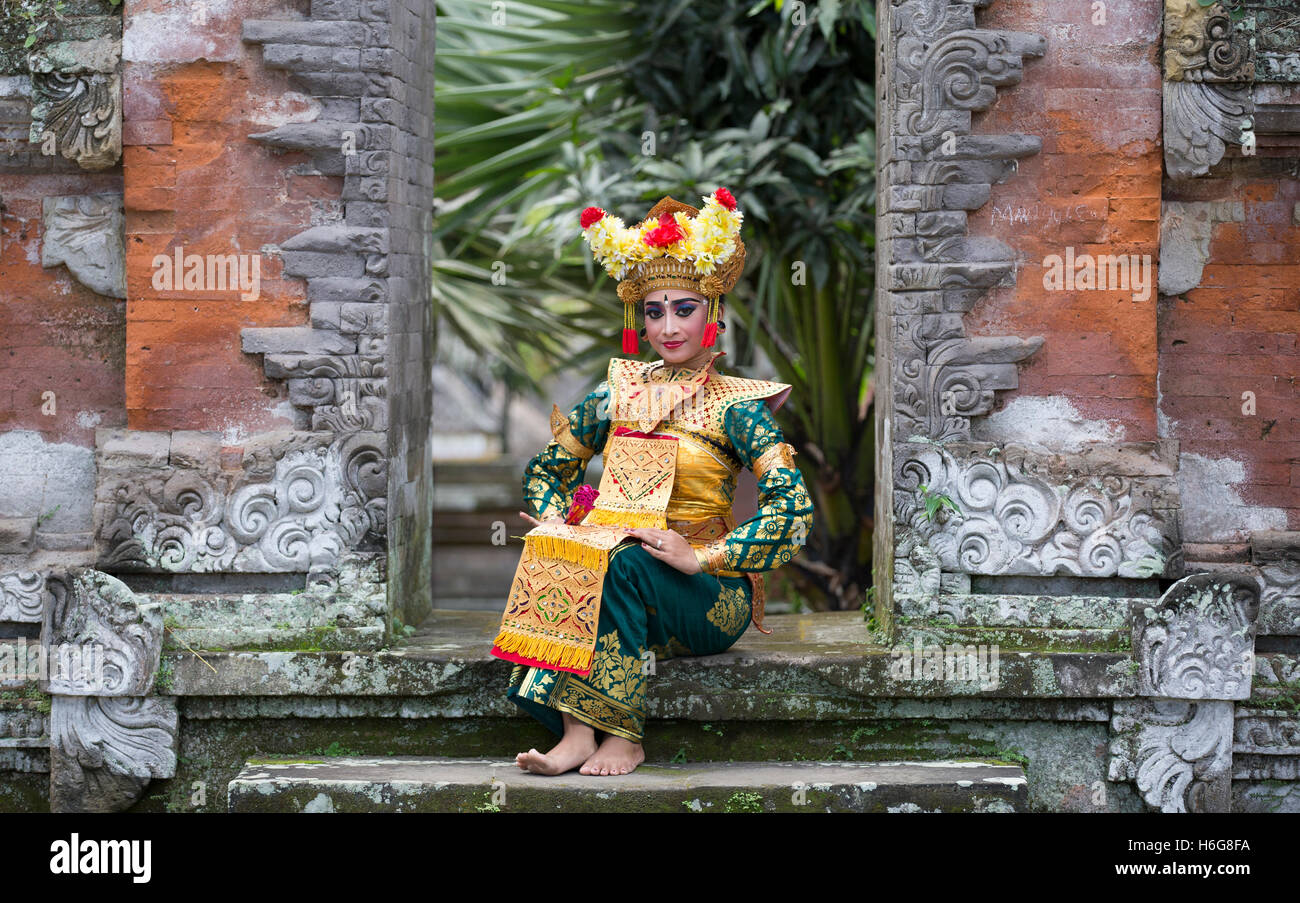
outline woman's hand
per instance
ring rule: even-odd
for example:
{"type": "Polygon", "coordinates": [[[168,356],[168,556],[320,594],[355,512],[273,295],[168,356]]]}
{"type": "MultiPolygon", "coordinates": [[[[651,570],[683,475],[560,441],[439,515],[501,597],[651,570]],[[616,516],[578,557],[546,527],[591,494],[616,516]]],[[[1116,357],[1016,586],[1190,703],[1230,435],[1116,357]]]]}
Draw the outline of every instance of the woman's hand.
{"type": "Polygon", "coordinates": [[[655,558],[688,575],[699,573],[701,569],[693,549],[684,537],[672,530],[651,528],[626,528],[625,532],[641,540],[643,548],[655,558]]]}
{"type": "Polygon", "coordinates": [[[540,521],[524,512],[520,511],[519,513],[522,518],[534,526],[540,526],[544,523],[547,524],[557,523],[555,524],[563,524],[565,519],[557,516],[549,518],[545,521],[540,521]]]}

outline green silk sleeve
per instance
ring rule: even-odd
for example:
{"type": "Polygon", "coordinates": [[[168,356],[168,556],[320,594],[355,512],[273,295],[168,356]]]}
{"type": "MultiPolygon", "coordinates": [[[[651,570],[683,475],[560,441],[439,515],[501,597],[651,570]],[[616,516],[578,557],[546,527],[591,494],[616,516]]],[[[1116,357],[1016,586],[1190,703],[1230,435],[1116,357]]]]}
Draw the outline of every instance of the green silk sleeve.
{"type": "MultiPolygon", "coordinates": [[[[706,571],[726,570],[763,572],[775,569],[785,564],[801,551],[812,528],[813,506],[802,475],[797,467],[771,466],[758,476],[758,510],[754,516],[711,545],[712,554],[698,553],[697,558],[706,571]],[[707,567],[710,561],[723,567],[707,567]]],[[[725,414],[725,429],[744,466],[750,468],[766,453],[785,441],[767,402],[761,400],[736,402],[725,414]]]]}
{"type": "Polygon", "coordinates": [[[609,389],[607,382],[602,382],[568,414],[568,424],[571,437],[587,454],[578,454],[563,445],[557,436],[527,464],[523,477],[523,496],[528,510],[539,520],[566,515],[572,502],[573,493],[582,485],[589,458],[603,450],[609,431],[610,422],[608,418],[609,389]]]}

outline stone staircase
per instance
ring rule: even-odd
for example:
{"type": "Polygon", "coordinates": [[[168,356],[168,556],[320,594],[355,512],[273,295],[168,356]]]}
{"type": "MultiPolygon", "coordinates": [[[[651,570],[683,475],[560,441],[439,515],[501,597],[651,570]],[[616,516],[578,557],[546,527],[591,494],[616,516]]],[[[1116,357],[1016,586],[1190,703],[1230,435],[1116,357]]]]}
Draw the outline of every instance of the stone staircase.
{"type": "Polygon", "coordinates": [[[230,812],[552,812],[1004,812],[1025,811],[1028,800],[1026,782],[1020,766],[960,761],[881,763],[758,763],[646,764],[631,775],[614,778],[570,774],[550,777],[521,773],[511,760],[396,757],[250,762],[229,785],[230,812]]]}
{"type": "MultiPolygon", "coordinates": [[[[726,654],[659,661],[648,691],[647,763],[630,776],[602,777],[573,774],[552,778],[523,773],[512,763],[515,751],[554,742],[552,736],[501,698],[510,666],[487,655],[499,616],[493,612],[436,611],[416,634],[382,655],[395,658],[384,681],[387,693],[407,695],[406,681],[429,672],[421,692],[438,697],[432,705],[444,718],[425,735],[438,755],[305,755],[249,759],[228,786],[228,811],[329,812],[372,811],[450,812],[489,811],[872,812],[1029,811],[1030,789],[1022,762],[1000,756],[997,742],[954,737],[946,725],[919,719],[897,700],[882,709],[863,697],[888,681],[889,650],[874,644],[859,612],[769,617],[776,634],[765,637],[752,631],[726,654]]],[[[1009,686],[1021,688],[1041,666],[1003,663],[1009,686]]],[[[951,695],[955,689],[941,681],[911,688],[917,694],[951,695]]],[[[221,687],[194,685],[192,693],[220,693],[221,687]]],[[[403,714],[414,715],[418,706],[408,700],[403,714]]],[[[1017,703],[1000,699],[1002,714],[1017,703]]]]}

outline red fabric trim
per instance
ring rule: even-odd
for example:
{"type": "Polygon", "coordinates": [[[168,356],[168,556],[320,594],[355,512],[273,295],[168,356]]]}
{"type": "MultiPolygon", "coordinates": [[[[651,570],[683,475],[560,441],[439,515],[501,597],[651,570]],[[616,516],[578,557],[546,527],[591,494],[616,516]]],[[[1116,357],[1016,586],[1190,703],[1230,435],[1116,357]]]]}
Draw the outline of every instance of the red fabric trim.
{"type": "Polygon", "coordinates": [[[591,667],[584,671],[571,668],[561,667],[541,660],[533,659],[505,651],[494,645],[489,653],[498,658],[518,664],[550,670],[566,671],[585,678],[591,674],[591,667]]]}
{"type": "Polygon", "coordinates": [[[664,434],[663,435],[646,433],[642,431],[634,430],[625,426],[620,426],[615,429],[614,436],[629,436],[633,438],[639,438],[670,439],[674,441],[678,441],[678,437],[664,434]]]}

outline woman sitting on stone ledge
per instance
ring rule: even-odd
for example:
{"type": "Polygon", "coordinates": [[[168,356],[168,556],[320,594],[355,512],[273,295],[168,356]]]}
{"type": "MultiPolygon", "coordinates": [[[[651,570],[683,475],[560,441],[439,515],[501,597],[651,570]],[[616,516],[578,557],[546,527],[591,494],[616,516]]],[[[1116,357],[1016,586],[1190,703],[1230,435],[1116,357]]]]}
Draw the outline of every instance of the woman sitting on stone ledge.
{"type": "Polygon", "coordinates": [[[633,308],[640,302],[646,324],[640,333],[663,359],[650,363],[628,358],[611,358],[607,378],[565,417],[556,407],[552,416],[553,441],[527,465],[523,483],[530,529],[492,654],[515,663],[506,696],[562,738],[546,754],[533,749],[516,756],[519,768],[534,773],[630,774],[644,759],[645,688],[652,658],[723,653],[739,639],[751,622],[763,633],[763,572],[782,566],[800,551],[812,523],[812,507],[802,476],[773,416],[791,391],[787,384],[747,379],[716,373],[715,336],[723,329],[721,295],[733,287],[745,263],[739,213],[731,193],[719,188],[701,210],[664,197],[642,223],[630,229],[595,207],[582,213],[584,236],[614,279],[625,308],[624,353],[637,353],[633,308]],[[751,468],[759,488],[758,514],[737,527],[731,513],[738,473],[751,468]],[[580,488],[589,458],[602,452],[605,466],[599,493],[580,488]]]}

